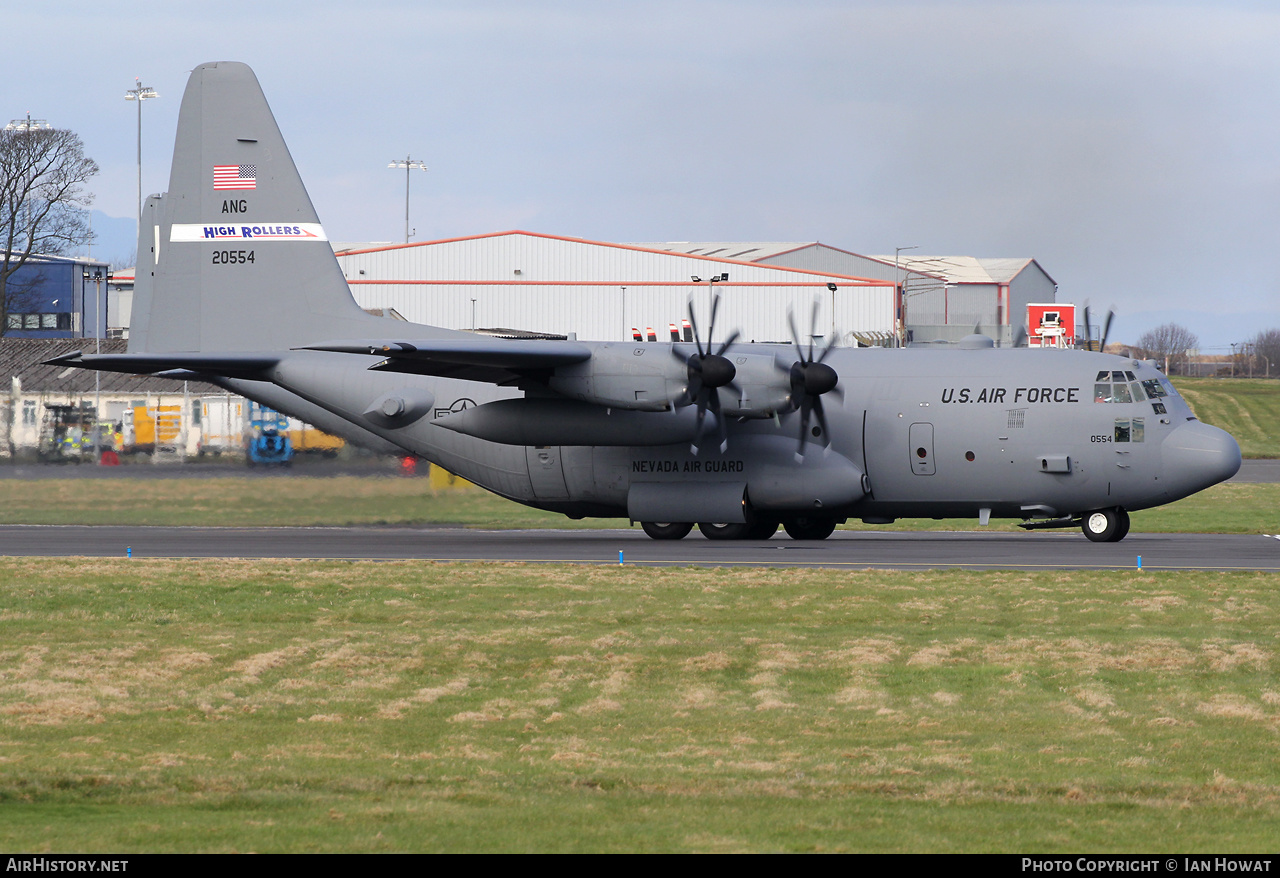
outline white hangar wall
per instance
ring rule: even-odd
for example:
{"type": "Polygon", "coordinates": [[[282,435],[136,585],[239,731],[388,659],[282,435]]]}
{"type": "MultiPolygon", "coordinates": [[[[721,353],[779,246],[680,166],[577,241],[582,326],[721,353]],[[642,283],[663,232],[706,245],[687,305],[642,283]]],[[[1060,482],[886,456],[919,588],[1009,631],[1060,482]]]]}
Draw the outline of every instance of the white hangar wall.
{"type": "Polygon", "coordinates": [[[700,331],[704,334],[710,299],[706,279],[727,272],[730,280],[714,285],[722,298],[715,334],[720,339],[736,328],[744,340],[788,341],[787,308],[794,308],[801,333],[806,334],[815,300],[819,302],[816,335],[838,332],[841,344],[853,345],[853,334],[891,333],[895,324],[893,282],[821,272],[517,231],[413,244],[339,248],[336,254],[358,303],[365,308],[393,308],[408,320],[458,329],[507,328],[577,336],[585,340],[628,340],[632,329],[652,327],[664,341],[669,323],[681,323],[691,294],[700,331]]]}

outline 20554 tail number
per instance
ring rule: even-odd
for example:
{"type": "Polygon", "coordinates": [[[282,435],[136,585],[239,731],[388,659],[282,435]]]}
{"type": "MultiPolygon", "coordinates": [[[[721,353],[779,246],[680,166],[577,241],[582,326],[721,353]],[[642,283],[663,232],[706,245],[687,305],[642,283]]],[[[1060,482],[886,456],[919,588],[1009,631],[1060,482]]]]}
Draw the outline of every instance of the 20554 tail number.
{"type": "Polygon", "coordinates": [[[217,265],[229,265],[250,264],[255,262],[255,252],[252,250],[214,250],[212,253],[212,264],[217,265]]]}

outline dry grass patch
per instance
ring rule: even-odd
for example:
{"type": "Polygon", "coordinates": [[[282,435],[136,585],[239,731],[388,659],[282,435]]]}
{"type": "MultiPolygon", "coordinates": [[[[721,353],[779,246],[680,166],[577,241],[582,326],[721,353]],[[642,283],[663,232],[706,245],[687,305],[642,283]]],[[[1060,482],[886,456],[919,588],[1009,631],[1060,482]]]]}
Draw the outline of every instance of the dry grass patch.
{"type": "Polygon", "coordinates": [[[1141,849],[1160,839],[1151,827],[1190,810],[1187,844],[1252,848],[1280,821],[1274,634],[1280,627],[1280,576],[686,570],[362,562],[25,562],[0,560],[0,613],[8,614],[0,664],[0,802],[12,804],[0,840],[31,851],[57,843],[84,848],[382,850],[685,850],[688,837],[740,837],[754,850],[1141,849]],[[98,822],[59,817],[96,802],[121,817],[98,822]]]}

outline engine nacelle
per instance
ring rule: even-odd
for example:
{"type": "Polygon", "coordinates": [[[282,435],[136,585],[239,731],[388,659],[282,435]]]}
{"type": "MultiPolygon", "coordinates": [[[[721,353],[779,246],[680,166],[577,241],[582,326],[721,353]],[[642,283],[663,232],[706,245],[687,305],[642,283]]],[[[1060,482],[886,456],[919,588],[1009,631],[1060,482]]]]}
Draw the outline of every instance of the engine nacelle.
{"type": "Polygon", "coordinates": [[[794,410],[787,370],[791,364],[782,365],[773,354],[735,354],[731,351],[726,355],[737,369],[734,386],[727,386],[719,390],[722,413],[726,416],[758,419],[771,418],[794,410]]]}
{"type": "Polygon", "coordinates": [[[688,403],[688,376],[685,364],[671,354],[672,346],[664,344],[609,343],[599,347],[588,362],[557,368],[547,383],[551,388],[566,397],[608,407],[644,411],[665,411],[688,403]]]}
{"type": "MultiPolygon", "coordinates": [[[[587,362],[557,368],[547,383],[552,389],[569,398],[612,408],[643,411],[664,411],[692,404],[688,367],[683,360],[697,353],[691,344],[613,343],[601,346],[587,362]]],[[[724,356],[736,371],[732,383],[718,389],[721,410],[725,417],[766,419],[795,410],[789,378],[790,360],[784,363],[773,354],[735,354],[731,349],[724,356]]]]}

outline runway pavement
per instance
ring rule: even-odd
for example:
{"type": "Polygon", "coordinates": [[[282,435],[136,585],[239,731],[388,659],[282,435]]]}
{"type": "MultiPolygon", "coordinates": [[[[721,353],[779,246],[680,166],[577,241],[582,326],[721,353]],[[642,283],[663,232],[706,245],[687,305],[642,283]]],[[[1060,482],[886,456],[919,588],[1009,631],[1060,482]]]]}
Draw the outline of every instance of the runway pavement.
{"type": "Polygon", "coordinates": [[[1140,561],[1145,570],[1231,570],[1280,571],[1280,537],[1259,535],[1161,534],[1132,533],[1119,544],[1092,544],[1077,530],[1052,533],[924,533],[839,531],[826,541],[793,541],[781,534],[768,541],[709,541],[696,533],[680,541],[652,541],[639,530],[562,531],[548,530],[488,531],[454,528],[254,528],[27,526],[0,526],[0,555],[122,557],[131,549],[133,558],[198,557],[551,562],[617,565],[650,565],[749,566],[923,569],[1136,569],[1140,561]]]}

